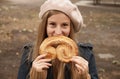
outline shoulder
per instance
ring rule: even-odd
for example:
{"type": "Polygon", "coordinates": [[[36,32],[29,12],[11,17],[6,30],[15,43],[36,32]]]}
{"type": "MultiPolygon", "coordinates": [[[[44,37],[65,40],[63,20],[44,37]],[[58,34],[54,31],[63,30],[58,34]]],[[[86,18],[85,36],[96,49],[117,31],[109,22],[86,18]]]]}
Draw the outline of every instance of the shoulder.
{"type": "Polygon", "coordinates": [[[93,45],[90,43],[78,43],[78,46],[82,48],[87,48],[91,50],[93,49],[93,45]]]}
{"type": "Polygon", "coordinates": [[[22,52],[23,54],[27,54],[31,51],[33,50],[33,43],[29,42],[29,43],[24,44],[22,48],[22,52]]]}
{"type": "Polygon", "coordinates": [[[27,43],[23,45],[23,49],[28,49],[33,48],[33,43],[29,42],[30,43],[27,43]]]}
{"type": "Polygon", "coordinates": [[[33,43],[27,43],[23,45],[22,50],[23,56],[28,56],[28,54],[30,54],[33,50],[33,43]]]}
{"type": "Polygon", "coordinates": [[[81,56],[88,60],[90,59],[90,58],[93,54],[93,45],[90,43],[78,43],[78,48],[81,56]]]}
{"type": "Polygon", "coordinates": [[[22,57],[21,62],[23,63],[27,61],[29,63],[31,61],[33,49],[33,43],[28,43],[24,44],[21,51],[22,53],[22,57]]]}

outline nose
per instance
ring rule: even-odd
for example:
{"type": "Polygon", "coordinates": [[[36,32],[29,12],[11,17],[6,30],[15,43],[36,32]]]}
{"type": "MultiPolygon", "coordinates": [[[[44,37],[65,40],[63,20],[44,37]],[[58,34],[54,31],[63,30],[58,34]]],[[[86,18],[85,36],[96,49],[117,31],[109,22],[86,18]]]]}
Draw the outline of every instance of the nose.
{"type": "Polygon", "coordinates": [[[55,35],[62,35],[62,28],[61,30],[60,26],[57,26],[55,30],[55,35]]]}

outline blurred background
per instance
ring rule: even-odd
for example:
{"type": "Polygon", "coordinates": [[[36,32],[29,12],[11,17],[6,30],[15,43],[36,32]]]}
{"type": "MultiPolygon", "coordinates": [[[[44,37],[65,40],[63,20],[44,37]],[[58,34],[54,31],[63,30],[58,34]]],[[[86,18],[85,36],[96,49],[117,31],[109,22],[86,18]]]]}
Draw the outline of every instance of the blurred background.
{"type": "MultiPolygon", "coordinates": [[[[100,79],[120,79],[120,0],[70,0],[75,4],[76,4],[81,12],[82,15],[84,20],[84,25],[81,29],[76,35],[77,39],[78,42],[87,43],[92,43],[94,47],[94,49],[93,49],[96,60],[97,67],[99,76],[100,79]]],[[[22,53],[21,50],[24,44],[35,41],[35,38],[37,34],[37,28],[39,24],[39,19],[38,17],[39,9],[41,5],[45,0],[0,0],[0,78],[3,79],[16,79],[22,53]]]]}

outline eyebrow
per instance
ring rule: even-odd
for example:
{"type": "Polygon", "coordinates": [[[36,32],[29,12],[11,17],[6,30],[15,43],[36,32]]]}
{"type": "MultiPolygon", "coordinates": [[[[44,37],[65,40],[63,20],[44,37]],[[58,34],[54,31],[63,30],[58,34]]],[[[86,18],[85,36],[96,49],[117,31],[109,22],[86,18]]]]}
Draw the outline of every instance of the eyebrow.
{"type": "Polygon", "coordinates": [[[54,22],[56,21],[50,20],[47,21],[50,22],[54,22]]]}

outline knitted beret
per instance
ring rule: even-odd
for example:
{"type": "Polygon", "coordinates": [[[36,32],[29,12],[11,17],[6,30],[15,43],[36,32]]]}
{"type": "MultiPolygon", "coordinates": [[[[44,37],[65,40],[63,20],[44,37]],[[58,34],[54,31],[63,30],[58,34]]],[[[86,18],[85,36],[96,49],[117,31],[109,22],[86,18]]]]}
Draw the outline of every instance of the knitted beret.
{"type": "Polygon", "coordinates": [[[72,1],[69,0],[49,0],[45,1],[41,6],[40,9],[39,18],[41,18],[44,14],[46,12],[50,10],[57,10],[62,12],[69,16],[69,17],[71,20],[74,26],[74,31],[77,32],[79,31],[81,26],[82,26],[83,22],[83,20],[80,12],[77,6],[70,2],[72,1]]]}

